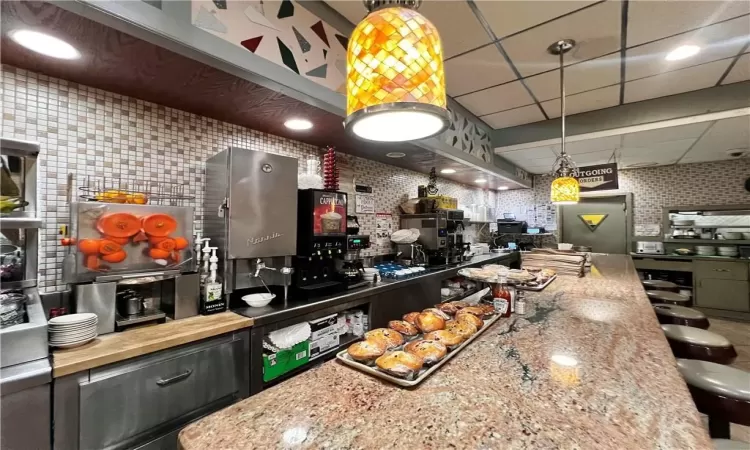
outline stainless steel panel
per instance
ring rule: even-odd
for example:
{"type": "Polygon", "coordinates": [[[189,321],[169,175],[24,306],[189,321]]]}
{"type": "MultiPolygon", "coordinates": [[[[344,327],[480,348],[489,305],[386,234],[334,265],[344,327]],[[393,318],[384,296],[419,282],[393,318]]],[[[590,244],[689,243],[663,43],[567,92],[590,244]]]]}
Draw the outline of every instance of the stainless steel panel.
{"type": "Polygon", "coordinates": [[[244,259],[294,255],[296,251],[297,219],[297,189],[298,163],[297,159],[264,152],[235,148],[231,148],[229,163],[230,177],[228,211],[228,255],[230,259],[244,259]]]}
{"type": "Polygon", "coordinates": [[[29,297],[27,305],[27,312],[28,322],[16,325],[0,330],[0,367],[7,367],[48,357],[48,343],[47,320],[36,288],[29,288],[24,291],[29,297]]]}
{"type": "Polygon", "coordinates": [[[18,392],[8,394],[4,392],[0,400],[0,441],[3,450],[26,450],[30,449],[41,450],[51,448],[51,383],[47,383],[18,392]]]}
{"type": "Polygon", "coordinates": [[[116,304],[116,291],[117,283],[113,282],[107,283],[97,283],[76,285],[74,293],[74,306],[76,313],[92,313],[97,314],[98,318],[97,333],[101,335],[114,332],[115,326],[116,304]]]}
{"type": "Polygon", "coordinates": [[[114,446],[121,442],[225,397],[236,396],[241,387],[236,375],[237,355],[243,349],[242,341],[230,340],[217,345],[193,347],[193,351],[163,360],[147,360],[134,364],[96,371],[92,371],[90,381],[80,385],[80,449],[99,449],[114,446]]]}
{"type": "Polygon", "coordinates": [[[163,296],[161,303],[161,309],[171,318],[177,320],[198,315],[199,308],[200,286],[200,278],[198,273],[192,274],[185,274],[175,278],[173,295],[163,296]]]}

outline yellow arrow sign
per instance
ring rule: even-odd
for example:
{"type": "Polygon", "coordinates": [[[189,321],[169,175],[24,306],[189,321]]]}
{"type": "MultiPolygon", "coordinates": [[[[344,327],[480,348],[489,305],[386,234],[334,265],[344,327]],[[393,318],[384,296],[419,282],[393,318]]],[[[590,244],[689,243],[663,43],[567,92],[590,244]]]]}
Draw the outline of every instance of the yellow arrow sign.
{"type": "Polygon", "coordinates": [[[587,226],[592,232],[596,230],[601,223],[608,217],[608,214],[579,214],[578,216],[587,226]]]}

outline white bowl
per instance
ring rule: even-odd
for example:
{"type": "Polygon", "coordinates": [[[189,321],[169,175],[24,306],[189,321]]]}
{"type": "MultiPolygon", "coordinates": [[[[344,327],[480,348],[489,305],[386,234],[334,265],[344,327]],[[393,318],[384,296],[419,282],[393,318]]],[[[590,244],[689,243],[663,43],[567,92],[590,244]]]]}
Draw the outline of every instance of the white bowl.
{"type": "Polygon", "coordinates": [[[738,240],[742,239],[742,233],[736,232],[725,232],[721,234],[725,239],[730,240],[738,240]]]}
{"type": "Polygon", "coordinates": [[[251,294],[243,296],[242,300],[252,307],[262,307],[267,305],[275,298],[275,294],[265,293],[259,293],[255,294],[251,294]]]}
{"type": "Polygon", "coordinates": [[[558,250],[571,250],[573,246],[573,244],[567,243],[558,243],[558,250]]]}

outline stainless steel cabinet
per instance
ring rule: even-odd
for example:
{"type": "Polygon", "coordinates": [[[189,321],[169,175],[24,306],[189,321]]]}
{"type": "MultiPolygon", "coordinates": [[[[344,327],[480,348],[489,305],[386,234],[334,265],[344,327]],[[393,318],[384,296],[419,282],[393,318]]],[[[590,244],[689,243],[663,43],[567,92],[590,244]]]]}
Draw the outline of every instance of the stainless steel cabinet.
{"type": "Polygon", "coordinates": [[[249,395],[249,332],[245,330],[177,348],[57,379],[54,388],[54,449],[118,449],[157,445],[162,449],[172,438],[168,436],[194,419],[223,407],[249,395]]]}
{"type": "Polygon", "coordinates": [[[750,284],[748,280],[750,273],[750,264],[743,262],[721,261],[710,261],[698,260],[694,262],[695,271],[696,305],[700,307],[742,312],[750,312],[750,284]]]}
{"type": "Polygon", "coordinates": [[[49,449],[51,444],[50,432],[51,428],[51,367],[47,359],[43,359],[0,369],[0,390],[2,394],[0,401],[0,449],[5,450],[25,450],[29,449],[40,450],[49,449]]]}

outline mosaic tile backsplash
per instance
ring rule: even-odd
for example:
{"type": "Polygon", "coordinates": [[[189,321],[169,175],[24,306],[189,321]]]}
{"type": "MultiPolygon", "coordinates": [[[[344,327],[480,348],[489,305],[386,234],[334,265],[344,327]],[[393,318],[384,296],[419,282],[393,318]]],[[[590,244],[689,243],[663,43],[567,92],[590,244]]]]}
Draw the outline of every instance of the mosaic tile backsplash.
{"type": "MultiPolygon", "coordinates": [[[[712,162],[623,170],[619,172],[619,190],[605,191],[600,192],[624,193],[629,192],[633,194],[634,231],[637,235],[642,234],[661,235],[662,232],[650,232],[643,229],[655,229],[654,225],[661,227],[663,207],[676,206],[750,204],[750,193],[744,189],[744,182],[750,175],[750,159],[745,158],[737,160],[712,162]]],[[[499,193],[497,207],[499,216],[504,212],[527,213],[526,219],[530,225],[550,226],[556,224],[555,209],[548,200],[552,178],[546,175],[534,176],[534,188],[529,190],[516,190],[499,193]]]]}
{"type": "MultiPolygon", "coordinates": [[[[42,292],[60,291],[67,287],[61,282],[61,263],[66,249],[59,245],[58,229],[69,222],[69,210],[66,194],[66,175],[73,172],[78,180],[88,175],[109,177],[130,182],[146,180],[183,185],[187,195],[194,196],[196,218],[202,217],[203,194],[205,185],[204,162],[209,156],[229,146],[235,146],[300,158],[300,173],[305,169],[304,160],[322,154],[317,147],[174,109],[8,66],[2,66],[2,137],[36,141],[41,144],[38,173],[40,208],[46,225],[40,237],[39,279],[42,292]]],[[[398,228],[398,205],[407,198],[416,196],[418,186],[428,182],[427,175],[356,157],[343,156],[340,163],[342,175],[341,188],[352,196],[354,183],[370,185],[374,189],[375,211],[392,213],[394,229],[398,228]]],[[[495,204],[497,194],[439,179],[440,193],[457,197],[461,204],[495,204]]],[[[375,216],[359,215],[362,234],[374,234],[375,216]]],[[[390,252],[390,246],[374,246],[369,253],[382,254],[390,252]]],[[[350,200],[350,214],[354,214],[354,205],[350,200]]]]}

